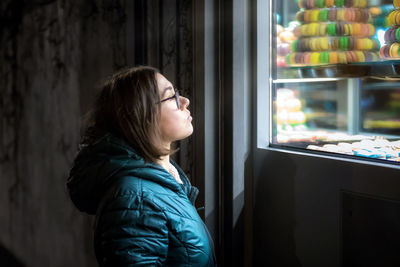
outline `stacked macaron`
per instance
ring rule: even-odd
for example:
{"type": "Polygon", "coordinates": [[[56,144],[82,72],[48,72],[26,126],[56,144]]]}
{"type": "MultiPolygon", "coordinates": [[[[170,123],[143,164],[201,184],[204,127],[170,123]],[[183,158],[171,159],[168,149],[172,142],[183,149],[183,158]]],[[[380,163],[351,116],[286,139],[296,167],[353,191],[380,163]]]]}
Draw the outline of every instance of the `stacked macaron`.
{"type": "Polygon", "coordinates": [[[291,65],[310,65],[333,64],[344,64],[362,62],[367,62],[376,61],[378,58],[378,54],[375,52],[354,50],[352,51],[343,51],[305,52],[291,53],[287,56],[286,61],[291,65]]]}
{"type": "Polygon", "coordinates": [[[299,0],[299,7],[302,9],[296,14],[296,19],[302,23],[294,30],[294,34],[299,38],[290,45],[291,53],[286,56],[287,65],[299,65],[342,64],[360,62],[373,61],[378,59],[379,42],[373,38],[376,32],[375,26],[369,23],[371,16],[368,7],[368,0],[299,0]]]}
{"type": "Polygon", "coordinates": [[[300,0],[299,3],[299,7],[305,9],[323,8],[328,7],[326,8],[335,7],[356,7],[363,8],[367,7],[368,1],[369,0],[300,0]]]}
{"type": "Polygon", "coordinates": [[[340,21],[337,22],[317,23],[314,22],[306,24],[301,25],[296,28],[294,32],[299,37],[305,37],[328,36],[345,36],[368,37],[375,35],[375,28],[372,24],[362,23],[351,23],[340,21]]]}
{"type": "Polygon", "coordinates": [[[377,50],[379,46],[378,42],[374,39],[366,38],[360,38],[354,37],[342,36],[332,38],[328,37],[306,38],[301,38],[292,42],[290,47],[291,51],[295,52],[318,51],[334,51],[341,50],[346,51],[357,50],[366,51],[377,50]]]}
{"type": "Polygon", "coordinates": [[[316,9],[300,11],[296,14],[296,20],[306,23],[316,22],[339,21],[366,23],[368,22],[370,15],[369,10],[364,8],[326,8],[324,9],[316,9]]]}
{"type": "Polygon", "coordinates": [[[298,92],[295,90],[287,88],[278,88],[276,92],[276,99],[275,103],[276,107],[276,115],[277,129],[278,133],[287,130],[293,131],[304,130],[306,129],[306,118],[305,114],[302,110],[302,102],[298,96],[298,92]]]}
{"type": "Polygon", "coordinates": [[[387,18],[387,22],[391,27],[386,31],[384,35],[385,45],[381,47],[380,52],[381,57],[384,58],[392,59],[400,58],[399,47],[400,49],[400,0],[393,0],[393,4],[396,10],[392,11],[387,18]]]}
{"type": "Polygon", "coordinates": [[[290,47],[291,43],[295,40],[295,37],[291,28],[285,28],[281,25],[277,24],[276,27],[277,39],[276,37],[277,51],[277,58],[276,62],[278,67],[287,67],[286,58],[286,57],[290,52],[290,47]]]}

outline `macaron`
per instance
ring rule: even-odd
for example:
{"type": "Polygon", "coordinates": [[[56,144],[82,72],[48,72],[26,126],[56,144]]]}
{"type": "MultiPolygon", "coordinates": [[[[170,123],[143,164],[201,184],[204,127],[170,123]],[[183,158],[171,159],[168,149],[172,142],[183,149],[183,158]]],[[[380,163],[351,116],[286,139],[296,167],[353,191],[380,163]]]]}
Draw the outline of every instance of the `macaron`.
{"type": "Polygon", "coordinates": [[[400,11],[398,10],[395,11],[394,20],[394,24],[396,25],[400,24],[400,11]]]}
{"type": "Polygon", "coordinates": [[[388,45],[385,45],[381,47],[380,51],[380,55],[382,58],[386,58],[388,53],[388,45]]]}
{"type": "Polygon", "coordinates": [[[359,9],[353,9],[354,13],[354,20],[352,21],[359,22],[365,22],[363,21],[362,20],[362,15],[363,17],[362,13],[364,13],[359,9]]]}
{"type": "Polygon", "coordinates": [[[353,28],[353,24],[347,24],[348,26],[349,32],[349,36],[353,36],[354,34],[353,28]]]}
{"type": "Polygon", "coordinates": [[[309,64],[310,62],[311,52],[306,52],[304,53],[303,54],[303,58],[304,64],[309,64]]]}
{"type": "Polygon", "coordinates": [[[365,56],[363,52],[361,51],[355,51],[355,53],[357,57],[358,60],[356,61],[361,62],[365,62],[365,56]]]}
{"type": "Polygon", "coordinates": [[[399,52],[398,54],[400,45],[399,43],[394,43],[390,45],[389,54],[391,58],[398,58],[399,56],[399,52]]]}
{"type": "Polygon", "coordinates": [[[307,1],[308,9],[313,9],[315,6],[315,1],[313,0],[309,0],[307,1]]]}
{"type": "Polygon", "coordinates": [[[395,11],[393,11],[388,15],[387,20],[387,21],[389,25],[394,25],[394,21],[395,11]]]}
{"type": "Polygon", "coordinates": [[[330,44],[331,42],[331,50],[339,50],[339,39],[337,38],[332,38],[330,44]]]}
{"type": "Polygon", "coordinates": [[[360,24],[360,35],[363,36],[368,36],[369,29],[367,24],[360,24]]]}
{"type": "Polygon", "coordinates": [[[312,22],[318,22],[319,14],[319,10],[313,10],[311,11],[310,20],[312,22]]]}
{"type": "Polygon", "coordinates": [[[349,25],[350,24],[346,23],[344,25],[344,35],[349,36],[350,35],[349,32],[350,32],[349,29],[349,25]]]}
{"type": "Polygon", "coordinates": [[[362,22],[366,23],[369,19],[370,15],[368,11],[369,10],[364,9],[360,9],[360,14],[361,14],[360,18],[360,22],[362,22]]]}
{"type": "Polygon", "coordinates": [[[310,64],[318,64],[319,62],[320,53],[316,52],[312,52],[310,58],[310,64]]]}
{"type": "Polygon", "coordinates": [[[300,11],[296,13],[296,20],[300,22],[304,22],[304,16],[305,12],[304,11],[300,11]]]}
{"type": "Polygon", "coordinates": [[[326,7],[333,7],[334,6],[334,2],[336,1],[332,0],[326,0],[325,3],[326,7]]]}
{"type": "Polygon", "coordinates": [[[353,5],[353,0],[345,0],[344,3],[345,6],[348,7],[352,7],[353,5]]]}
{"type": "Polygon", "coordinates": [[[338,7],[343,7],[344,5],[344,0],[335,0],[335,6],[338,7]]]}
{"type": "Polygon", "coordinates": [[[318,31],[317,32],[318,25],[317,23],[313,23],[311,24],[310,25],[310,35],[312,36],[316,36],[318,31]]]}
{"type": "Polygon", "coordinates": [[[345,54],[343,53],[345,52],[340,52],[336,53],[338,54],[338,63],[347,64],[347,59],[345,54]]]}
{"type": "Polygon", "coordinates": [[[345,32],[344,27],[344,23],[342,22],[338,22],[337,25],[337,33],[339,36],[343,36],[345,32]]]}
{"type": "Polygon", "coordinates": [[[361,38],[357,38],[356,41],[356,50],[364,50],[363,47],[363,43],[361,38]]]}
{"type": "Polygon", "coordinates": [[[315,51],[319,50],[317,47],[317,39],[310,39],[309,42],[310,40],[310,45],[311,51],[315,51]]]}
{"type": "Polygon", "coordinates": [[[351,55],[349,51],[348,51],[344,52],[344,53],[346,57],[346,61],[349,63],[353,62],[351,55]]]}
{"type": "Polygon", "coordinates": [[[329,23],[327,27],[327,32],[329,36],[336,36],[336,24],[332,22],[333,23],[329,23]]]}
{"type": "MultiPolygon", "coordinates": [[[[297,40],[293,41],[290,45],[290,51],[292,52],[296,52],[298,51],[297,46],[299,41],[297,40]]],[[[280,55],[283,56],[283,54],[280,55]]],[[[279,52],[278,53],[279,55],[279,52]]]]}
{"type": "Polygon", "coordinates": [[[397,9],[399,9],[400,7],[400,0],[394,0],[393,3],[394,7],[397,9]]]}
{"type": "Polygon", "coordinates": [[[328,13],[328,17],[329,21],[336,21],[337,9],[333,8],[331,9],[329,9],[328,13]]]}
{"type": "Polygon", "coordinates": [[[328,19],[328,9],[322,9],[321,11],[320,9],[319,16],[319,21],[324,22],[326,22],[328,19]]]}
{"type": "Polygon", "coordinates": [[[352,16],[351,12],[352,10],[348,8],[346,10],[345,8],[344,15],[344,20],[348,21],[348,22],[352,21],[352,16]]]}
{"type": "Polygon", "coordinates": [[[326,31],[327,27],[327,24],[320,24],[318,30],[320,36],[324,36],[328,33],[326,31]]]}
{"type": "Polygon", "coordinates": [[[360,36],[361,29],[360,28],[360,24],[358,23],[354,23],[353,26],[353,35],[356,36],[360,36]]]}
{"type": "Polygon", "coordinates": [[[390,29],[389,34],[389,39],[392,43],[393,42],[396,40],[396,31],[394,29],[390,29]]]}
{"type": "Polygon", "coordinates": [[[294,60],[296,64],[300,64],[302,59],[302,53],[295,53],[294,60]]]}
{"type": "Polygon", "coordinates": [[[311,22],[311,17],[310,19],[311,13],[311,11],[310,10],[306,10],[304,13],[304,21],[308,23],[311,22]]]}
{"type": "Polygon", "coordinates": [[[333,51],[331,53],[330,51],[329,59],[329,63],[333,64],[337,64],[338,62],[338,57],[337,52],[333,51]]]}
{"type": "Polygon", "coordinates": [[[320,63],[324,64],[328,64],[329,62],[329,52],[321,52],[320,55],[320,63]]]}
{"type": "Polygon", "coordinates": [[[395,41],[400,41],[400,27],[398,27],[397,29],[396,27],[395,34],[395,41]]]}
{"type": "Polygon", "coordinates": [[[302,0],[298,1],[299,8],[306,8],[306,4],[307,0],[302,0]]]}
{"type": "Polygon", "coordinates": [[[348,48],[348,38],[346,37],[340,37],[339,40],[339,49],[342,50],[347,50],[348,48]]]}
{"type": "Polygon", "coordinates": [[[368,0],[359,0],[359,4],[358,7],[363,7],[361,8],[367,7],[368,3],[368,0]]]}
{"type": "Polygon", "coordinates": [[[339,9],[338,8],[336,17],[338,21],[341,21],[345,20],[345,9],[339,9]]]}
{"type": "Polygon", "coordinates": [[[324,37],[320,38],[320,44],[321,50],[328,50],[329,48],[329,39],[327,37],[324,37]]]}
{"type": "Polygon", "coordinates": [[[300,53],[301,55],[300,60],[300,64],[303,64],[304,66],[304,54],[306,53],[300,53]]]}
{"type": "Polygon", "coordinates": [[[318,8],[323,8],[325,5],[325,0],[315,0],[315,6],[318,8]]]}
{"type": "Polygon", "coordinates": [[[349,53],[351,57],[351,62],[357,62],[357,57],[354,51],[349,51],[349,53]]]}
{"type": "Polygon", "coordinates": [[[355,48],[355,38],[353,37],[349,37],[349,45],[348,49],[350,50],[354,50],[355,48]]]}

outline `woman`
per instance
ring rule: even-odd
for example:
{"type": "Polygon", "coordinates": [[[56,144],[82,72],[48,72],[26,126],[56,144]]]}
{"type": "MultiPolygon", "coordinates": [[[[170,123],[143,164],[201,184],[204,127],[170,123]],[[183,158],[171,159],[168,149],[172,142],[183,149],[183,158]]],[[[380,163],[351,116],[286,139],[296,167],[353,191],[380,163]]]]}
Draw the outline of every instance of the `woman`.
{"type": "Polygon", "coordinates": [[[96,215],[94,242],[96,256],[100,266],[215,266],[215,260],[212,242],[207,229],[193,205],[198,194],[197,188],[193,187],[179,166],[170,159],[172,142],[183,139],[191,135],[193,131],[192,118],[188,109],[189,99],[182,97],[169,81],[154,68],[141,66],[124,70],[114,75],[104,84],[89,116],[87,128],[83,137],[80,150],[74,162],[67,185],[71,199],[80,211],[96,215]]]}

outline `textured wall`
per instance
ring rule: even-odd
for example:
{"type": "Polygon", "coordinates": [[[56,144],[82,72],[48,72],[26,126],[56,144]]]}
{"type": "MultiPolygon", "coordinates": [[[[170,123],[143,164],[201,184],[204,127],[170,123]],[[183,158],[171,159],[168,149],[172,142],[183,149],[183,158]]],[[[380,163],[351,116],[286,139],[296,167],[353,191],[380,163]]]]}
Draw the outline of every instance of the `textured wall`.
{"type": "MultiPolygon", "coordinates": [[[[81,117],[88,109],[96,84],[119,68],[137,63],[153,65],[158,68],[189,97],[193,97],[192,44],[192,1],[184,0],[114,0],[87,0],[83,1],[51,0],[1,0],[0,8],[0,167],[0,265],[15,266],[6,261],[15,257],[24,266],[96,266],[92,245],[92,218],[78,212],[69,200],[64,185],[77,149],[81,117]]],[[[181,150],[175,157],[190,177],[193,169],[192,140],[188,139],[180,144],[181,150]]]]}
{"type": "Polygon", "coordinates": [[[1,265],[5,264],[6,249],[26,266],[95,266],[91,236],[92,218],[79,213],[72,205],[67,196],[64,186],[69,169],[75,154],[79,137],[80,115],[86,111],[94,86],[100,77],[108,75],[117,69],[131,63],[127,51],[127,33],[132,30],[129,24],[132,14],[131,1],[106,1],[96,0],[74,1],[43,1],[1,0],[0,11],[2,21],[0,27],[0,85],[0,257],[1,265]]]}

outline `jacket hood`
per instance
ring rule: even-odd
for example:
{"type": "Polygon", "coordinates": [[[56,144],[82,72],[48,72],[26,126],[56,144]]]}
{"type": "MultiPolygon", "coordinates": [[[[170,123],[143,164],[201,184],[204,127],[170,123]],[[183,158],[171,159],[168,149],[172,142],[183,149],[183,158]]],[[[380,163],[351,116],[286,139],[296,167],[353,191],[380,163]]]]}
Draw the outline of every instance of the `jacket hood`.
{"type": "Polygon", "coordinates": [[[193,204],[198,192],[197,188],[191,186],[186,176],[180,168],[174,162],[170,161],[177,169],[187,188],[182,188],[166,170],[159,165],[145,162],[123,139],[119,138],[112,134],[97,130],[90,131],[90,137],[93,142],[88,145],[83,145],[74,161],[67,183],[67,189],[72,201],[79,210],[91,214],[95,214],[100,201],[112,181],[118,176],[127,175],[153,181],[169,188],[174,191],[184,190],[193,204]]]}

